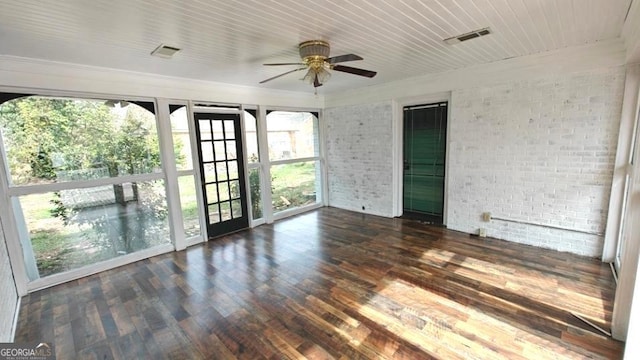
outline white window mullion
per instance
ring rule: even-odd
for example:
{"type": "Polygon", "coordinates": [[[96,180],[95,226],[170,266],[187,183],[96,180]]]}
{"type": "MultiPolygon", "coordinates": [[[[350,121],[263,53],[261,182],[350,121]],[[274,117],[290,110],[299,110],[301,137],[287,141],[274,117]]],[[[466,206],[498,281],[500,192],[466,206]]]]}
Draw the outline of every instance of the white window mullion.
{"type": "Polygon", "coordinates": [[[245,191],[246,194],[245,199],[247,206],[247,214],[243,214],[248,216],[249,222],[249,227],[254,227],[254,222],[252,210],[252,203],[250,187],[250,169],[248,159],[247,142],[246,138],[245,117],[245,113],[244,106],[241,104],[240,121],[242,151],[244,155],[242,160],[242,165],[244,169],[244,173],[245,191]]]}
{"type": "Polygon", "coordinates": [[[203,237],[203,241],[207,241],[209,237],[207,228],[208,220],[206,216],[204,200],[203,185],[202,181],[203,175],[200,166],[200,156],[198,150],[198,141],[196,133],[196,125],[194,116],[195,108],[193,101],[189,101],[187,109],[188,122],[190,142],[191,142],[191,152],[194,176],[195,189],[196,193],[200,223],[201,236],[203,237]]]}
{"type": "MultiPolygon", "coordinates": [[[[180,178],[185,177],[189,177],[193,180],[194,188],[196,195],[196,207],[198,216],[199,234],[187,237],[186,220],[183,212],[183,226],[185,230],[185,245],[188,247],[205,241],[206,237],[206,225],[202,193],[199,182],[199,168],[197,146],[197,138],[194,125],[193,114],[190,106],[190,102],[179,100],[170,100],[171,105],[182,105],[185,109],[186,122],[189,148],[191,152],[185,155],[190,157],[192,166],[190,169],[177,170],[178,183],[180,184],[180,178]]],[[[181,201],[181,210],[183,205],[181,201]]]]}
{"type": "Polygon", "coordinates": [[[178,177],[185,176],[193,176],[195,175],[195,171],[192,169],[190,170],[179,170],[177,171],[177,175],[178,177]]]}
{"type": "Polygon", "coordinates": [[[10,196],[20,196],[39,193],[54,192],[74,189],[87,188],[102,186],[116,185],[125,183],[144,182],[163,179],[164,177],[162,173],[148,173],[150,174],[130,175],[97,179],[96,179],[54,183],[16,186],[12,186],[7,189],[10,196]]]}
{"type": "Polygon", "coordinates": [[[166,199],[169,219],[171,239],[177,251],[186,248],[184,225],[182,214],[179,190],[178,186],[176,164],[171,126],[169,108],[169,102],[165,99],[157,99],[157,122],[158,136],[162,166],[165,176],[165,188],[167,199],[166,199]]]}
{"type": "Polygon", "coordinates": [[[274,223],[272,204],[271,183],[270,170],[271,164],[269,158],[269,153],[266,118],[266,110],[263,106],[259,106],[257,114],[257,122],[258,144],[261,168],[261,188],[263,212],[263,216],[266,223],[274,223]]]}
{"type": "Polygon", "coordinates": [[[275,160],[270,162],[270,165],[280,165],[297,163],[306,162],[311,162],[320,161],[322,157],[316,157],[298,158],[279,160],[275,160]]]}
{"type": "Polygon", "coordinates": [[[323,118],[323,113],[319,111],[318,118],[318,127],[319,147],[319,158],[321,169],[321,201],[320,201],[323,206],[328,206],[328,193],[329,195],[328,186],[328,171],[326,159],[326,140],[325,136],[326,132],[326,124],[323,118]]]}
{"type": "MultiPolygon", "coordinates": [[[[24,248],[20,240],[21,238],[19,228],[16,219],[16,214],[15,199],[9,195],[9,169],[3,140],[0,135],[0,199],[0,218],[4,235],[4,240],[6,244],[18,295],[25,296],[28,290],[27,285],[29,281],[29,273],[33,272],[31,268],[28,273],[25,259],[24,248]]],[[[35,260],[32,249],[26,256],[30,256],[34,259],[33,263],[35,264],[35,260]]]]}

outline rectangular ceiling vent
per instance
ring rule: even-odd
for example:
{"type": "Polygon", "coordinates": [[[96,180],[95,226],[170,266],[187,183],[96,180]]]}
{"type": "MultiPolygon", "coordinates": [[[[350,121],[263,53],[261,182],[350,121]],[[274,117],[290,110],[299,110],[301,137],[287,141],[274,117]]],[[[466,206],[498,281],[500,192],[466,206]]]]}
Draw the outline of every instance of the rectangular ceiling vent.
{"type": "Polygon", "coordinates": [[[445,39],[444,42],[450,45],[456,44],[465,41],[491,34],[491,31],[489,27],[473,31],[460,35],[445,39]]]}
{"type": "Polygon", "coordinates": [[[162,44],[156,48],[156,49],[151,52],[151,55],[156,56],[163,58],[170,58],[176,53],[182,49],[179,49],[179,48],[162,44]]]}

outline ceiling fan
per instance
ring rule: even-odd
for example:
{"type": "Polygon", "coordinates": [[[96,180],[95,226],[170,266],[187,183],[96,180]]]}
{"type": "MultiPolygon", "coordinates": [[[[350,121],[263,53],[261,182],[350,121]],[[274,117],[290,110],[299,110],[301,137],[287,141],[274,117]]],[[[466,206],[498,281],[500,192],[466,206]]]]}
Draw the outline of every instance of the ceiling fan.
{"type": "Polygon", "coordinates": [[[371,78],[375,76],[377,72],[337,64],[350,61],[363,60],[363,58],[354,54],[347,54],[333,57],[329,57],[330,51],[329,43],[321,40],[311,40],[299,43],[299,53],[302,61],[293,63],[272,63],[263,65],[270,66],[300,65],[301,67],[278,75],[259,82],[262,84],[288,74],[303,70],[307,70],[306,74],[302,80],[307,81],[315,87],[321,86],[330,78],[331,74],[329,70],[339,71],[371,78]]]}

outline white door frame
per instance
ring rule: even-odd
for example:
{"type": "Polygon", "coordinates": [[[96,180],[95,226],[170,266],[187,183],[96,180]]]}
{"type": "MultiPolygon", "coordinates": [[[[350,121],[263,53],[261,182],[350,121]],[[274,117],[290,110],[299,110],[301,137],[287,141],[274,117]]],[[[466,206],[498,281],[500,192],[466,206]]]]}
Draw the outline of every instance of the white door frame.
{"type": "MultiPolygon", "coordinates": [[[[636,64],[627,66],[626,72],[624,92],[615,162],[613,174],[604,242],[602,255],[601,258],[603,262],[615,262],[621,231],[623,217],[626,216],[622,213],[625,194],[625,187],[630,168],[630,162],[633,150],[632,148],[638,125],[638,111],[640,104],[639,98],[640,78],[640,64],[636,64]]],[[[619,267],[620,263],[615,265],[619,267]]]]}

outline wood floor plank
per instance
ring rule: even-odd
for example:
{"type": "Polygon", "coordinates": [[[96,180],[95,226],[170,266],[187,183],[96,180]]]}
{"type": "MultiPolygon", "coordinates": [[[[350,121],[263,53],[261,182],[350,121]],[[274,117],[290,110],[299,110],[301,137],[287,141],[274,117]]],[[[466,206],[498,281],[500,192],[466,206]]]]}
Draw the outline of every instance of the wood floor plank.
{"type": "Polygon", "coordinates": [[[133,359],[143,358],[174,359],[498,359],[583,359],[621,359],[624,344],[607,337],[572,316],[578,314],[606,329],[610,329],[615,285],[607,265],[593,259],[488,238],[483,239],[409,220],[383,218],[331,208],[324,208],[224,237],[181,251],[159,256],[30,294],[22,299],[16,334],[17,342],[54,341],[58,358],[133,359]]]}

